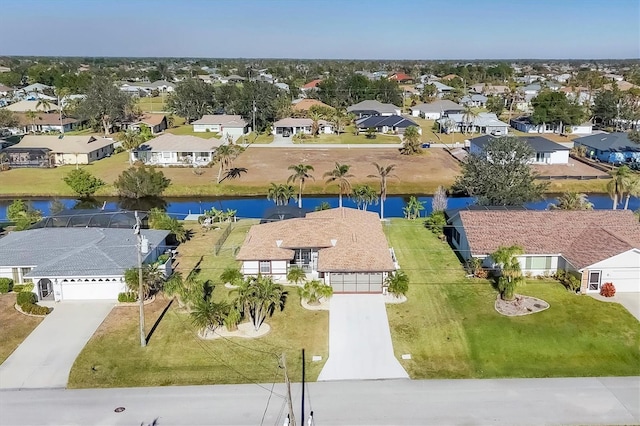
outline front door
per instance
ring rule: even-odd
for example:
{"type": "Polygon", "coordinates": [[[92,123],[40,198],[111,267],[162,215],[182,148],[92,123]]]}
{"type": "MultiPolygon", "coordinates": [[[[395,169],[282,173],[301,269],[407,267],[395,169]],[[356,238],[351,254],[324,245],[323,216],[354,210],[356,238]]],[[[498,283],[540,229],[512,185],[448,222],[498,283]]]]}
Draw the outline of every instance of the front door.
{"type": "Polygon", "coordinates": [[[601,275],[601,271],[590,271],[589,274],[589,278],[588,287],[589,291],[598,291],[600,287],[601,275]]]}
{"type": "Polygon", "coordinates": [[[53,288],[51,280],[45,278],[38,281],[38,292],[40,300],[54,300],[53,288]]]}

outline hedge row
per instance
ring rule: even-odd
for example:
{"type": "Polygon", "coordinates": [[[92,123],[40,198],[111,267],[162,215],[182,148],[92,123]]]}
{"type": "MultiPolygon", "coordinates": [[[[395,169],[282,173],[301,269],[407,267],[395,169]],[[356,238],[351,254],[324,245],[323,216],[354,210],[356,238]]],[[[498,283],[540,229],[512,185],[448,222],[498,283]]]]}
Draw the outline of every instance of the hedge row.
{"type": "Polygon", "coordinates": [[[20,305],[20,307],[24,313],[35,315],[45,315],[49,314],[52,310],[52,309],[48,307],[42,306],[32,303],[26,303],[22,305],[20,305]]]}
{"type": "Polygon", "coordinates": [[[129,303],[138,301],[137,300],[137,294],[133,292],[120,292],[118,296],[118,301],[121,302],[129,302],[129,303]]]}

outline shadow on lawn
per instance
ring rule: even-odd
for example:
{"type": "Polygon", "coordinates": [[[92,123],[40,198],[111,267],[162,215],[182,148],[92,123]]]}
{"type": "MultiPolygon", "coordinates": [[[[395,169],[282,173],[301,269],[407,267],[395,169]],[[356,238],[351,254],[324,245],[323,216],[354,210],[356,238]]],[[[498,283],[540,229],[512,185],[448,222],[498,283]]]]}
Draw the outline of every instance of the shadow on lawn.
{"type": "Polygon", "coordinates": [[[172,304],[174,300],[175,299],[171,299],[158,318],[149,332],[146,338],[146,343],[148,344],[151,339],[152,336],[160,323],[172,304]]]}

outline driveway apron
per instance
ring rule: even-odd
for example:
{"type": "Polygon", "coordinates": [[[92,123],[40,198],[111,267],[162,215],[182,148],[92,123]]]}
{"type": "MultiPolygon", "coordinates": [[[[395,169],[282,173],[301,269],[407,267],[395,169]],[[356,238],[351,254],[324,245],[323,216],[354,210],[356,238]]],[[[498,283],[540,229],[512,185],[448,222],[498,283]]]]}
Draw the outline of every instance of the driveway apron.
{"type": "Polygon", "coordinates": [[[408,378],[408,375],[394,355],[385,303],[381,294],[338,294],[331,298],[330,315],[329,357],[319,376],[318,381],[341,380],[354,380],[408,378]]]}
{"type": "Polygon", "coordinates": [[[0,389],[47,388],[61,388],[66,387],[71,368],[75,360],[85,345],[114,306],[114,302],[93,301],[79,302],[64,302],[52,304],[54,309],[20,345],[0,367],[0,389]]]}

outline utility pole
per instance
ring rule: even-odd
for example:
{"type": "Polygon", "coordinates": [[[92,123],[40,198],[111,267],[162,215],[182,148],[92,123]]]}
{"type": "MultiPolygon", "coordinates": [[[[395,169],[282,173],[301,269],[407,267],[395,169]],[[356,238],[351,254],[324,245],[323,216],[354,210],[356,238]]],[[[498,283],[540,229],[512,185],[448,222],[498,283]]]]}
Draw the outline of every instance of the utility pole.
{"type": "Polygon", "coordinates": [[[305,416],[305,350],[303,347],[302,352],[302,384],[301,405],[301,422],[304,422],[305,416]]]}
{"type": "Polygon", "coordinates": [[[284,370],[285,383],[287,388],[287,399],[289,410],[287,426],[295,426],[295,421],[293,405],[291,394],[291,386],[288,374],[286,363],[286,357],[285,353],[282,353],[280,359],[281,368],[285,369],[284,370]]]}
{"type": "Polygon", "coordinates": [[[256,121],[256,102],[254,99],[252,109],[252,131],[256,133],[257,136],[256,121]]]}
{"type": "Polygon", "coordinates": [[[144,299],[143,282],[142,259],[143,241],[141,231],[141,222],[137,211],[134,211],[136,222],[134,229],[134,233],[137,237],[137,245],[136,245],[138,269],[138,281],[139,287],[138,291],[139,305],[139,315],[140,337],[140,341],[141,347],[146,347],[146,339],[144,315],[144,299]]]}

